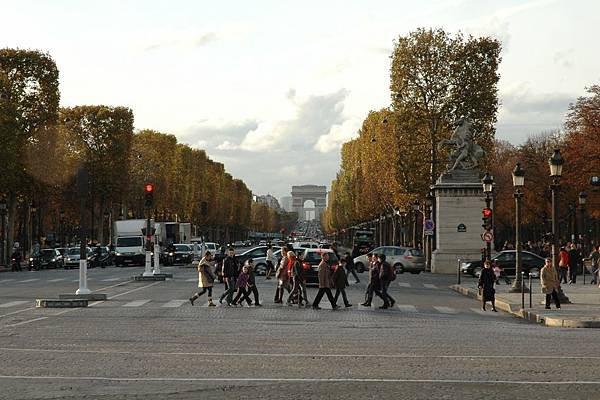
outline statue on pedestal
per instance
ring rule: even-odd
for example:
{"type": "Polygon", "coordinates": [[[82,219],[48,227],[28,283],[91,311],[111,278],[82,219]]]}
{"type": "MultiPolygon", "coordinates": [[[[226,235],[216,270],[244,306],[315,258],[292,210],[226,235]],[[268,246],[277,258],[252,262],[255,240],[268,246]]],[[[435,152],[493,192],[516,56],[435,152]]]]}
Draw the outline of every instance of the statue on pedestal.
{"type": "Polygon", "coordinates": [[[478,165],[479,161],[485,154],[484,149],[473,141],[472,123],[469,119],[461,118],[454,123],[455,129],[450,139],[443,139],[438,145],[438,150],[445,146],[453,146],[454,149],[449,158],[448,171],[461,170],[474,170],[478,165]]]}

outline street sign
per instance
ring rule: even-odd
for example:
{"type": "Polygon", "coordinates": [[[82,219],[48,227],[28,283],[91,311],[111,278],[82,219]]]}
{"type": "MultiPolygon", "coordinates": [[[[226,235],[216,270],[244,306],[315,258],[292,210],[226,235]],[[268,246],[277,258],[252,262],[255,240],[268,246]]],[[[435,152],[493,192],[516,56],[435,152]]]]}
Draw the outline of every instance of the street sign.
{"type": "Polygon", "coordinates": [[[425,230],[424,233],[425,236],[434,236],[434,231],[429,231],[425,230]]]}
{"type": "Polygon", "coordinates": [[[427,231],[433,231],[435,227],[435,225],[434,221],[430,219],[426,219],[423,224],[424,226],[424,230],[427,231]]]}
{"type": "Polygon", "coordinates": [[[493,241],[493,233],[490,231],[485,231],[487,232],[483,233],[482,238],[485,242],[490,243],[493,241]]]}
{"type": "Polygon", "coordinates": [[[462,233],[467,232],[467,228],[465,224],[462,223],[457,226],[457,232],[462,233]]]}

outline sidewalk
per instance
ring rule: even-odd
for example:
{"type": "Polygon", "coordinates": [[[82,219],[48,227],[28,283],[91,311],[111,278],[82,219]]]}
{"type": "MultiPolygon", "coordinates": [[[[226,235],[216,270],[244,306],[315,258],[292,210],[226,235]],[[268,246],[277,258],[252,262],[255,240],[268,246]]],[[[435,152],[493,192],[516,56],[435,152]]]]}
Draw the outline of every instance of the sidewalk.
{"type": "MultiPolygon", "coordinates": [[[[532,308],[529,308],[529,293],[525,293],[525,309],[521,309],[521,293],[508,293],[508,287],[504,282],[496,287],[496,307],[501,310],[530,321],[553,327],[584,328],[600,328],[600,288],[596,285],[591,285],[587,278],[585,286],[581,281],[574,285],[562,285],[562,290],[572,303],[566,304],[561,304],[561,309],[557,311],[552,303],[552,309],[548,310],[544,308],[545,295],[541,293],[539,279],[534,279],[532,285],[532,308]]],[[[452,285],[451,289],[461,294],[481,301],[478,291],[476,280],[458,285],[452,285]]]]}

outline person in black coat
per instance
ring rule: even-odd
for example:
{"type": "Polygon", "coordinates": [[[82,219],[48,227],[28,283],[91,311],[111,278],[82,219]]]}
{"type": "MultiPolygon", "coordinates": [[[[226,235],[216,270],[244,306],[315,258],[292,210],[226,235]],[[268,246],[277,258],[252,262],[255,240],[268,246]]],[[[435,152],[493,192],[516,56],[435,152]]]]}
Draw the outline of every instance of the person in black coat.
{"type": "Polygon", "coordinates": [[[350,254],[351,253],[346,252],[344,257],[343,259],[345,262],[345,266],[347,271],[347,275],[348,275],[352,274],[355,280],[355,283],[359,283],[360,281],[356,273],[356,268],[354,264],[354,261],[350,254]]]}
{"type": "Polygon", "coordinates": [[[479,278],[478,287],[480,290],[482,297],[482,308],[485,312],[486,308],[486,302],[490,301],[492,305],[492,311],[497,312],[495,305],[495,293],[494,284],[496,280],[496,277],[492,268],[489,260],[486,260],[484,264],[484,269],[483,269],[479,278]]]}
{"type": "Polygon", "coordinates": [[[345,290],[346,285],[347,287],[347,282],[346,273],[344,269],[343,261],[337,265],[333,273],[333,282],[336,292],[334,296],[334,300],[336,304],[340,294],[341,294],[344,302],[345,307],[350,307],[353,305],[349,303],[345,290]]]}

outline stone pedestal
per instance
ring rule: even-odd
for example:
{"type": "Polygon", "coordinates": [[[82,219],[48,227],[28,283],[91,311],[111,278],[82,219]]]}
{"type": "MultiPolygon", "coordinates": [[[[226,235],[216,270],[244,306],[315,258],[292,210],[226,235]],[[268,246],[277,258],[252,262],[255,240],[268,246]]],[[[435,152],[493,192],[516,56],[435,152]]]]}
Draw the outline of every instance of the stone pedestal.
{"type": "Polygon", "coordinates": [[[432,273],[451,274],[456,274],[458,267],[457,259],[466,260],[481,260],[481,249],[486,246],[481,237],[483,232],[482,223],[482,211],[485,206],[485,198],[480,178],[479,171],[463,170],[445,172],[438,180],[433,188],[436,199],[435,232],[436,248],[432,255],[432,273]]]}

